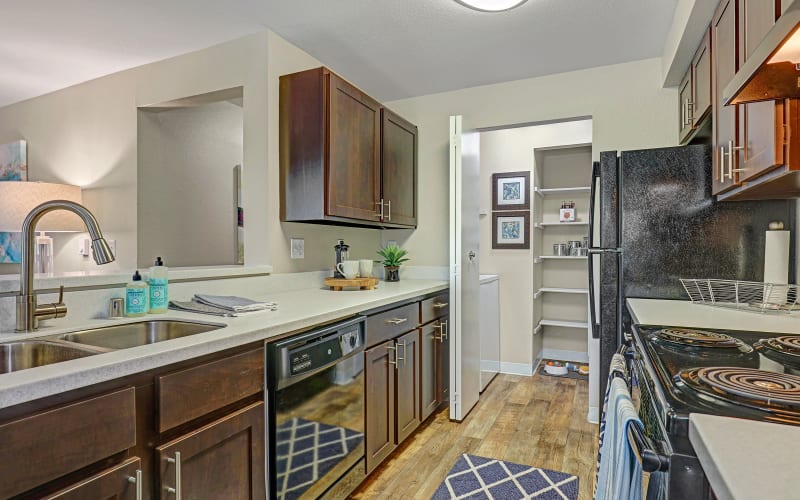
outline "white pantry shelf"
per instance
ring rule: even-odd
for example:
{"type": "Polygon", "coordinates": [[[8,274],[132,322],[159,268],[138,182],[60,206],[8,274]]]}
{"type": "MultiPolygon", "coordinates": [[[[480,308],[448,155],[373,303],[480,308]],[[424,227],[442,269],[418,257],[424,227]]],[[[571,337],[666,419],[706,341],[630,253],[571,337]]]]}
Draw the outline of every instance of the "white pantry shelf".
{"type": "Polygon", "coordinates": [[[563,222],[565,223],[557,222],[543,222],[535,223],[535,227],[539,228],[550,227],[564,227],[571,226],[584,227],[588,227],[589,222],[585,221],[578,221],[576,222],[563,222]]]}
{"type": "Polygon", "coordinates": [[[588,256],[563,256],[548,255],[544,256],[540,256],[538,260],[586,260],[588,256]]]}
{"type": "Polygon", "coordinates": [[[539,323],[540,326],[551,326],[568,328],[585,329],[589,328],[588,322],[570,321],[556,320],[552,320],[542,319],[539,323]]]}
{"type": "Polygon", "coordinates": [[[542,295],[545,293],[576,294],[588,294],[589,290],[581,288],[570,288],[548,287],[543,287],[534,293],[534,300],[538,299],[542,295]]]}
{"type": "Polygon", "coordinates": [[[535,187],[535,192],[541,196],[556,196],[560,195],[590,193],[592,187],[586,186],[581,186],[579,187],[553,188],[545,188],[535,187]]]}

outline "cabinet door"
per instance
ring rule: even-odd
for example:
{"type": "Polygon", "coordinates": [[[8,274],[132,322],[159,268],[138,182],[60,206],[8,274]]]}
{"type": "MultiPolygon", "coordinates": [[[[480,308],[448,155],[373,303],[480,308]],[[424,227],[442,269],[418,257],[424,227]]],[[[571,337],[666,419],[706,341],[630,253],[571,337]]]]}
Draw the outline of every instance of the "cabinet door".
{"type": "Polygon", "coordinates": [[[265,449],[264,402],[257,402],[157,448],[156,453],[160,480],[159,497],[163,499],[191,498],[265,499],[265,449]]]}
{"type": "Polygon", "coordinates": [[[692,84],[692,69],[690,67],[679,85],[679,105],[680,103],[679,117],[680,121],[679,126],[679,142],[684,143],[691,133],[693,129],[692,115],[691,112],[693,87],[692,84]]]}
{"type": "MultiPolygon", "coordinates": [[[[741,181],[753,178],[784,163],[782,142],[778,142],[777,132],[783,127],[782,108],[773,100],[764,102],[750,103],[740,106],[742,110],[740,122],[743,149],[738,153],[741,159],[741,171],[739,177],[741,181]]],[[[761,0],[739,0],[740,37],[742,49],[740,56],[740,65],[746,61],[773,25],[776,18],[776,7],[774,2],[761,0]]]]}
{"type": "Polygon", "coordinates": [[[141,460],[137,457],[133,457],[118,465],[105,470],[85,480],[45,498],[48,500],[95,500],[99,499],[134,500],[142,497],[136,493],[143,487],[141,483],[141,460]]]}
{"type": "Polygon", "coordinates": [[[420,355],[419,330],[414,330],[396,339],[396,344],[398,359],[395,381],[396,385],[396,444],[401,444],[420,424],[420,402],[419,398],[420,382],[420,355]]]}
{"type": "Polygon", "coordinates": [[[395,380],[396,350],[393,339],[365,351],[365,441],[367,474],[373,470],[396,448],[395,419],[395,380]]]}
{"type": "Polygon", "coordinates": [[[449,324],[448,319],[440,320],[441,325],[440,338],[438,345],[437,360],[437,381],[439,398],[440,404],[449,404],[450,373],[449,324]]]}
{"type": "Polygon", "coordinates": [[[707,114],[711,110],[712,104],[712,80],[711,76],[712,68],[711,39],[711,30],[708,29],[692,61],[692,84],[693,92],[692,103],[690,111],[692,126],[695,127],[707,114]]]}
{"type": "Polygon", "coordinates": [[[723,106],[723,91],[737,71],[737,35],[736,12],[737,0],[721,0],[712,22],[713,73],[712,71],[713,115],[713,194],[721,193],[737,185],[738,154],[731,154],[731,149],[737,147],[737,106],[723,106]]]}
{"type": "Polygon", "coordinates": [[[383,221],[411,226],[416,226],[417,216],[417,164],[418,138],[417,127],[384,107],[382,111],[381,159],[382,167],[382,197],[385,204],[383,221]]]}
{"type": "Polygon", "coordinates": [[[440,323],[438,321],[424,326],[420,330],[420,401],[421,421],[425,420],[435,411],[439,404],[439,398],[440,394],[437,390],[437,359],[440,323]]]}
{"type": "Polygon", "coordinates": [[[328,101],[328,154],[327,177],[328,215],[364,220],[377,221],[378,208],[381,184],[379,162],[380,128],[380,105],[357,89],[334,74],[329,73],[328,101]]]}

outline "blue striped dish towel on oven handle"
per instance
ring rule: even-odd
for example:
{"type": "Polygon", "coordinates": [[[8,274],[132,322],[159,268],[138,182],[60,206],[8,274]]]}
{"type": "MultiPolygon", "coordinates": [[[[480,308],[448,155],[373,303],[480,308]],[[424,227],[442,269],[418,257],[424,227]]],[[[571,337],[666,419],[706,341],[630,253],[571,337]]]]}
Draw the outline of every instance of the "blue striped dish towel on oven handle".
{"type": "Polygon", "coordinates": [[[642,500],[642,481],[643,471],[641,463],[637,459],[628,439],[628,430],[630,426],[637,426],[644,431],[644,426],[639,418],[630,395],[626,381],[618,377],[613,379],[609,385],[605,435],[602,447],[600,468],[597,480],[595,500],[642,500]]]}
{"type": "Polygon", "coordinates": [[[609,373],[604,398],[601,415],[595,476],[593,498],[597,493],[597,487],[600,469],[601,459],[606,426],[606,417],[608,409],[609,394],[613,380],[619,376],[621,376],[628,381],[628,373],[626,361],[624,355],[616,352],[612,357],[609,369],[609,373]]]}

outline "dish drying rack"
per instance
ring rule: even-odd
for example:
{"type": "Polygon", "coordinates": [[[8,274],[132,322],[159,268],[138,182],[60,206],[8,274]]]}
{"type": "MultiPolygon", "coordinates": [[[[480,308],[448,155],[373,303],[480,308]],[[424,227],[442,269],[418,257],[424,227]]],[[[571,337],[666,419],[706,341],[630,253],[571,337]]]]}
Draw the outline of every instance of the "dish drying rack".
{"type": "Polygon", "coordinates": [[[798,302],[800,298],[800,293],[797,285],[714,279],[679,279],[693,303],[765,313],[771,312],[778,313],[788,313],[800,309],[798,302]]]}

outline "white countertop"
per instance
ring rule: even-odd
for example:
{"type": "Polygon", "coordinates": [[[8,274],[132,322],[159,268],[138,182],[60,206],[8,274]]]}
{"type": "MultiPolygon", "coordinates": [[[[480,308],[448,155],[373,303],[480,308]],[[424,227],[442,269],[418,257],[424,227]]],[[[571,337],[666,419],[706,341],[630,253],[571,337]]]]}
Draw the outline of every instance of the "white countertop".
{"type": "Polygon", "coordinates": [[[396,283],[381,282],[376,290],[335,292],[324,288],[316,288],[266,294],[262,296],[251,293],[247,296],[257,300],[270,300],[279,303],[279,311],[267,311],[236,318],[226,318],[173,311],[164,314],[124,320],[91,319],[78,327],[73,324],[58,329],[58,321],[34,334],[12,334],[0,335],[0,341],[20,340],[115,324],[153,319],[179,319],[221,324],[221,329],[149,345],[142,346],[0,375],[0,408],[6,407],[125,376],[292,332],[353,315],[371,309],[445,289],[449,282],[438,280],[404,280],[396,283]]]}
{"type": "Polygon", "coordinates": [[[689,438],[712,488],[719,500],[746,500],[765,499],[800,500],[800,427],[702,414],[690,414],[689,438]]]}
{"type": "Polygon", "coordinates": [[[763,313],[737,310],[691,303],[690,301],[674,300],[640,299],[627,299],[628,308],[632,315],[633,322],[638,324],[683,327],[707,328],[752,331],[796,334],[800,334],[800,313],[796,312],[790,314],[780,313],[763,313]]]}

